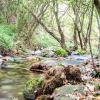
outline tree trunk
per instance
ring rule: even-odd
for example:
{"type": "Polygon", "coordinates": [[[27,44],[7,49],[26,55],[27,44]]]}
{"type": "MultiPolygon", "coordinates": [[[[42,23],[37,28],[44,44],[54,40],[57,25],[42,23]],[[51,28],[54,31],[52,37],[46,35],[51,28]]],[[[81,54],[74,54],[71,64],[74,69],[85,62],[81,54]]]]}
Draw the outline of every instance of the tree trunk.
{"type": "Polygon", "coordinates": [[[33,17],[37,22],[38,23],[42,26],[44,30],[48,33],[60,43],[61,47],[69,53],[70,53],[70,52],[69,48],[68,50],[65,44],[64,34],[63,33],[59,26],[58,25],[59,29],[58,27],[59,30],[60,38],[54,34],[55,33],[48,29],[48,27],[40,20],[39,19],[34,13],[35,12],[33,12],[25,6],[23,4],[23,7],[29,11],[33,17]]]}
{"type": "Polygon", "coordinates": [[[94,0],[94,3],[99,15],[100,17],[100,0],[94,0]]]}

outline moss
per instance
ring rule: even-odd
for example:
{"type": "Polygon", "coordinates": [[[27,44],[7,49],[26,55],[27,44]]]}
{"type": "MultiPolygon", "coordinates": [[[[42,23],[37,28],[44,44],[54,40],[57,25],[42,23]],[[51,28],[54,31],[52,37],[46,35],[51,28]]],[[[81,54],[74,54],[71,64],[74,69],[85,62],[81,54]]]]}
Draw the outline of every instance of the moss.
{"type": "Polygon", "coordinates": [[[68,55],[68,51],[67,53],[64,49],[58,49],[60,50],[56,50],[55,53],[57,56],[67,56],[68,55]]]}
{"type": "Polygon", "coordinates": [[[27,81],[26,86],[26,88],[27,90],[32,92],[33,91],[34,92],[36,88],[38,88],[42,86],[44,78],[42,77],[38,78],[34,78],[31,80],[27,81]]]}

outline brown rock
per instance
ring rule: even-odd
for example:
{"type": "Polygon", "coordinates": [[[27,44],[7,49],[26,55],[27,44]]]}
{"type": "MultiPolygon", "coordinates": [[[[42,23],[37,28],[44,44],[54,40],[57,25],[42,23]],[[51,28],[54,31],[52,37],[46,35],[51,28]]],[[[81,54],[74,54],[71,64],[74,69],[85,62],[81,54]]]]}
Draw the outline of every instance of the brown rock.
{"type": "Polygon", "coordinates": [[[60,74],[57,76],[53,77],[50,79],[45,81],[43,87],[43,94],[52,94],[55,89],[63,85],[64,85],[63,77],[62,79],[60,74]]]}
{"type": "Polygon", "coordinates": [[[57,67],[53,67],[55,68],[50,68],[45,74],[45,78],[48,79],[52,78],[54,76],[63,75],[64,74],[64,70],[63,72],[64,68],[62,67],[57,68],[59,67],[57,67]]]}
{"type": "Polygon", "coordinates": [[[36,63],[31,66],[30,70],[34,72],[44,72],[48,70],[48,68],[49,70],[51,66],[49,66],[40,62],[38,63],[36,63]]]}
{"type": "Polygon", "coordinates": [[[81,77],[81,73],[79,68],[78,67],[68,66],[69,67],[65,67],[64,70],[65,75],[67,80],[71,81],[75,82],[73,81],[80,82],[82,81],[81,77]]]}

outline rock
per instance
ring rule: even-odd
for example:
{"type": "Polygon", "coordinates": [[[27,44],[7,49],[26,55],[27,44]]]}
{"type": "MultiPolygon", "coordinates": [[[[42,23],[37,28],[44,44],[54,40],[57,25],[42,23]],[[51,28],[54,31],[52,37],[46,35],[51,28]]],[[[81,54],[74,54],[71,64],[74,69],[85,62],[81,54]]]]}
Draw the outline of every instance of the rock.
{"type": "Polygon", "coordinates": [[[38,78],[35,78],[31,80],[26,83],[26,86],[23,92],[24,98],[27,100],[35,100],[37,96],[41,95],[42,93],[42,89],[41,89],[43,82],[44,78],[42,77],[38,78]]]}
{"type": "Polygon", "coordinates": [[[79,97],[77,95],[75,96],[74,94],[75,92],[83,95],[85,94],[84,87],[83,85],[65,85],[61,87],[56,89],[53,94],[54,98],[54,100],[81,100],[77,98],[79,97]],[[72,94],[73,94],[73,95],[72,96],[72,94]]]}
{"type": "Polygon", "coordinates": [[[39,62],[40,63],[36,63],[31,66],[30,70],[34,72],[44,72],[48,70],[48,68],[49,70],[51,66],[49,66],[46,64],[39,62]]]}
{"type": "Polygon", "coordinates": [[[67,66],[69,67],[65,67],[64,70],[65,75],[67,80],[69,81],[76,82],[82,82],[81,73],[79,68],[77,67],[71,66],[67,66]]]}
{"type": "Polygon", "coordinates": [[[34,55],[41,56],[42,55],[42,51],[40,50],[38,50],[34,52],[34,55]]]}
{"type": "Polygon", "coordinates": [[[95,88],[95,86],[91,84],[87,83],[85,89],[85,91],[89,93],[90,91],[90,93],[93,92],[94,92],[95,88]]]}
{"type": "Polygon", "coordinates": [[[48,70],[45,74],[45,78],[48,79],[49,79],[55,76],[60,76],[64,75],[64,68],[59,66],[55,66],[57,67],[53,67],[48,70]]]}
{"type": "Polygon", "coordinates": [[[23,93],[25,100],[35,100],[35,96],[33,95],[34,94],[26,91],[23,92],[23,93]]]}
{"type": "Polygon", "coordinates": [[[6,68],[7,64],[5,63],[7,62],[2,59],[0,59],[0,69],[6,68]]]}
{"type": "Polygon", "coordinates": [[[43,93],[46,94],[52,94],[55,89],[59,87],[65,85],[63,84],[67,84],[67,83],[72,81],[72,83],[78,82],[82,82],[81,76],[81,72],[80,72],[79,68],[70,66],[71,67],[55,67],[48,70],[45,75],[46,80],[45,80],[43,89],[43,93]]]}
{"type": "Polygon", "coordinates": [[[62,86],[63,84],[64,86],[63,78],[59,77],[61,76],[58,76],[54,77],[50,78],[52,79],[46,80],[44,81],[43,90],[43,94],[47,94],[45,95],[50,94],[51,95],[55,89],[62,86]]]}
{"type": "Polygon", "coordinates": [[[67,81],[64,74],[64,68],[62,67],[53,67],[55,68],[50,68],[45,74],[45,79],[43,87],[43,94],[48,95],[48,94],[52,94],[55,89],[67,83],[67,81]]]}
{"type": "Polygon", "coordinates": [[[82,75],[82,80],[84,81],[88,81],[92,79],[92,78],[93,77],[84,75],[83,77],[82,75]]]}

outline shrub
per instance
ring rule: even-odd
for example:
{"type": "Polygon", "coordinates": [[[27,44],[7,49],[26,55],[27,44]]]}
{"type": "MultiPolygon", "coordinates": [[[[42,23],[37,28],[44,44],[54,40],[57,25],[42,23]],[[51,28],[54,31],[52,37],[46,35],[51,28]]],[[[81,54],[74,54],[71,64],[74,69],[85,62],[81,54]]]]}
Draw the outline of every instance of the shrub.
{"type": "Polygon", "coordinates": [[[60,50],[56,50],[55,53],[57,56],[67,56],[68,55],[68,51],[67,53],[64,49],[58,49],[60,50]]]}
{"type": "Polygon", "coordinates": [[[13,42],[16,32],[15,34],[14,28],[12,29],[10,25],[0,25],[0,45],[7,49],[11,49],[13,46],[13,42]]]}

